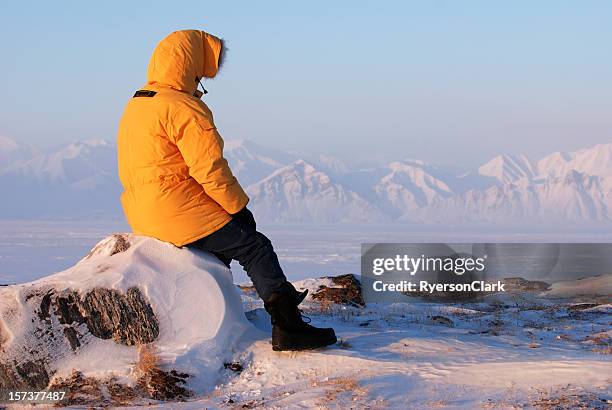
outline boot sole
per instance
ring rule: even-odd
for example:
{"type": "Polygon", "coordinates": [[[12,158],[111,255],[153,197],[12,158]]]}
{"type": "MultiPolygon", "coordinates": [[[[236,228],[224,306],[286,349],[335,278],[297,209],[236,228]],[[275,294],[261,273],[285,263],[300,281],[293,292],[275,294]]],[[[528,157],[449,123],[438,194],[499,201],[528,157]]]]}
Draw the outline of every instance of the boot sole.
{"type": "Polygon", "coordinates": [[[272,351],[295,351],[314,350],[326,347],[333,344],[337,343],[337,337],[335,336],[332,338],[328,339],[322,343],[315,345],[301,345],[298,343],[293,344],[284,346],[278,345],[272,345],[272,351]]]}

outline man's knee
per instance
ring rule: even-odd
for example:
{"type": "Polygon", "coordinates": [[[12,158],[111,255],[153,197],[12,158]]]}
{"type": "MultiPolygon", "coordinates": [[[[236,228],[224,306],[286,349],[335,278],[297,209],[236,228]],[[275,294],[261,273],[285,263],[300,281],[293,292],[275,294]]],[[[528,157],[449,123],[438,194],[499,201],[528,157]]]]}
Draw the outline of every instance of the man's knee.
{"type": "Polygon", "coordinates": [[[272,247],[272,244],[268,237],[261,233],[257,231],[255,231],[255,234],[257,238],[257,241],[261,243],[263,247],[272,247]]]}
{"type": "Polygon", "coordinates": [[[253,237],[253,246],[255,253],[260,254],[266,254],[274,251],[273,246],[270,240],[263,234],[254,230],[253,237]]]}
{"type": "Polygon", "coordinates": [[[274,254],[273,246],[270,240],[263,234],[257,231],[252,231],[244,241],[244,247],[237,260],[244,266],[263,257],[274,254]]]}

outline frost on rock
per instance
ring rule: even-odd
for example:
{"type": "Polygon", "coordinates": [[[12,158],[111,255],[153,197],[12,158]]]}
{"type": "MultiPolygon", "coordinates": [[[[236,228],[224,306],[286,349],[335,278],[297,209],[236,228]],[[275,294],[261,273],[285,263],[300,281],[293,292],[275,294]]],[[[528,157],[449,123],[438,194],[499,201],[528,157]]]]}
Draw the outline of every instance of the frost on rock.
{"type": "MultiPolygon", "coordinates": [[[[233,284],[231,272],[213,256],[205,252],[181,248],[149,238],[126,234],[114,234],[99,242],[88,255],[71,268],[30,283],[0,288],[0,389],[43,389],[51,386],[60,387],[82,398],[82,390],[121,392],[106,404],[119,405],[127,398],[175,399],[211,390],[219,377],[223,364],[246,344],[260,336],[244,316],[239,294],[233,284]],[[154,365],[142,366],[142,347],[155,350],[154,365]]],[[[74,400],[65,404],[89,404],[87,400],[74,400]]],[[[92,403],[101,398],[92,397],[92,403]]]]}

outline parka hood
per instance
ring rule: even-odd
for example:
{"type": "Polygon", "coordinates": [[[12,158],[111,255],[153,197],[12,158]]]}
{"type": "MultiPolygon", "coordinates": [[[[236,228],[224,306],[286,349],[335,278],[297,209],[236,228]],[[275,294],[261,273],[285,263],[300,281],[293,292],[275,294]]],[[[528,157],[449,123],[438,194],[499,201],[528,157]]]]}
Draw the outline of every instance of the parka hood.
{"type": "Polygon", "coordinates": [[[220,58],[223,50],[223,41],[216,37],[203,31],[195,30],[183,30],[173,32],[162,40],[156,47],[149,63],[147,74],[147,84],[157,84],[164,85],[193,94],[197,87],[196,77],[202,77],[211,78],[215,77],[219,69],[220,58]]]}

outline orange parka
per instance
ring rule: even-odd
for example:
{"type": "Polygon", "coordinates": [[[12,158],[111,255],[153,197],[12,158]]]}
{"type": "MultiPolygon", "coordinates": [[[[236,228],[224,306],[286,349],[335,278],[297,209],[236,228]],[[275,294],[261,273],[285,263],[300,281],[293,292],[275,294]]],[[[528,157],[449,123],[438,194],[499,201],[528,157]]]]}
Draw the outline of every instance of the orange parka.
{"type": "Polygon", "coordinates": [[[219,229],[230,220],[231,216],[247,205],[248,198],[232,173],[223,155],[223,141],[216,129],[211,111],[195,94],[197,87],[197,78],[205,77],[212,78],[217,74],[223,44],[221,40],[202,31],[186,30],[172,33],[160,42],[155,49],[149,64],[146,85],[129,100],[121,119],[118,131],[118,156],[119,176],[124,189],[121,200],[125,215],[134,233],[153,237],[181,246],[203,237],[219,229]]]}

